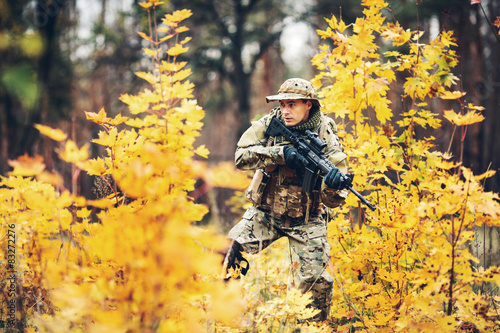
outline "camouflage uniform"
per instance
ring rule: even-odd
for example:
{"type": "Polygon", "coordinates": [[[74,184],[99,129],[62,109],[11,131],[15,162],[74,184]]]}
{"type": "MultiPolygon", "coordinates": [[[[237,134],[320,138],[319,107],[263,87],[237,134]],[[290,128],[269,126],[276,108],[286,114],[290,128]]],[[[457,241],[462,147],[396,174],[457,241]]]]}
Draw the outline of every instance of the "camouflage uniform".
{"type": "MultiPolygon", "coordinates": [[[[300,265],[298,275],[301,291],[313,291],[314,305],[322,312],[312,320],[325,320],[329,313],[333,289],[333,279],[326,269],[330,256],[330,248],[327,241],[327,227],[325,217],[325,206],[335,207],[341,204],[347,195],[346,190],[336,191],[326,186],[320,177],[317,181],[315,188],[311,194],[303,193],[295,170],[286,166],[284,158],[284,146],[292,146],[283,137],[269,138],[264,134],[273,116],[280,117],[280,108],[275,108],[267,115],[252,124],[238,142],[235,157],[236,167],[245,170],[255,170],[260,186],[251,186],[246,196],[253,201],[253,206],[246,211],[240,222],[231,229],[228,237],[239,243],[246,253],[256,254],[281,237],[286,236],[292,249],[298,256],[300,265]]],[[[338,139],[336,126],[333,120],[323,115],[318,106],[308,119],[316,118],[311,128],[328,144],[324,151],[327,158],[338,167],[341,172],[346,173],[347,167],[346,156],[338,139]]],[[[310,98],[315,98],[315,92],[310,98]]]]}

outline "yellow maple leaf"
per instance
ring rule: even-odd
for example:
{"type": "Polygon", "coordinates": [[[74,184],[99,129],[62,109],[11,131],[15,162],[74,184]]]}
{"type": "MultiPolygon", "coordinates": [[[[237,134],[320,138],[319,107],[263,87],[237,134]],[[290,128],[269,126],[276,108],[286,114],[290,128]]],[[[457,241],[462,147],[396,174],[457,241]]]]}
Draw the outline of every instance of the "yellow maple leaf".
{"type": "Polygon", "coordinates": [[[101,198],[103,199],[93,200],[87,200],[86,202],[88,206],[90,206],[98,208],[109,208],[115,205],[116,203],[116,201],[108,198],[101,198]]]}
{"type": "Polygon", "coordinates": [[[458,99],[466,95],[466,92],[456,91],[451,92],[449,91],[444,91],[439,97],[442,99],[458,99]]]}
{"type": "Polygon", "coordinates": [[[45,165],[43,162],[43,158],[41,155],[37,155],[33,158],[26,153],[25,155],[19,157],[15,160],[8,160],[8,164],[15,169],[8,174],[15,176],[32,176],[40,174],[45,169],[45,165]]]}
{"type": "Polygon", "coordinates": [[[109,121],[109,124],[115,126],[116,126],[127,121],[130,118],[126,117],[123,117],[120,112],[115,118],[114,118],[109,121]]]}
{"type": "Polygon", "coordinates": [[[485,118],[484,116],[480,114],[475,111],[470,111],[463,115],[455,113],[453,110],[445,110],[444,113],[444,117],[448,120],[453,124],[460,126],[466,125],[470,125],[475,123],[482,122],[485,118]]]}
{"type": "Polygon", "coordinates": [[[178,10],[171,14],[166,14],[164,18],[162,20],[163,23],[170,26],[177,26],[178,22],[182,21],[192,16],[192,11],[187,9],[182,9],[184,10],[178,10]]]}
{"type": "Polygon", "coordinates": [[[399,24],[399,22],[394,23],[389,23],[383,31],[381,35],[383,37],[387,40],[391,40],[393,42],[394,46],[399,46],[404,44],[410,40],[411,36],[411,31],[410,29],[404,30],[399,24]]]}
{"type": "Polygon", "coordinates": [[[344,21],[342,20],[340,20],[337,25],[337,30],[341,33],[343,33],[345,30],[349,25],[346,25],[344,21]]]}
{"type": "Polygon", "coordinates": [[[162,61],[160,67],[160,71],[163,72],[167,71],[170,72],[174,72],[180,70],[186,66],[187,64],[187,62],[186,61],[180,62],[170,62],[162,61]]]}
{"type": "Polygon", "coordinates": [[[52,139],[56,141],[62,141],[66,139],[68,135],[61,130],[59,129],[54,129],[50,127],[44,125],[38,124],[34,124],[35,128],[39,130],[41,134],[45,135],[52,139]]]}
{"type": "Polygon", "coordinates": [[[124,94],[120,96],[120,100],[125,103],[128,104],[130,112],[133,114],[137,114],[145,112],[149,109],[150,104],[149,101],[144,98],[139,97],[141,96],[137,96],[126,94],[124,94]]]}
{"type": "Polygon", "coordinates": [[[100,158],[96,158],[98,159],[87,160],[84,166],[85,172],[86,170],[89,175],[103,175],[107,173],[108,172],[109,174],[109,167],[108,169],[104,160],[100,158]]]}
{"type": "Polygon", "coordinates": [[[97,139],[93,139],[92,142],[105,146],[112,147],[115,145],[118,137],[118,132],[116,128],[112,128],[109,132],[102,132],[104,131],[99,132],[99,138],[97,139]]]}
{"type": "Polygon", "coordinates": [[[371,6],[378,7],[382,7],[382,8],[387,6],[388,4],[386,3],[382,0],[363,0],[362,3],[362,5],[367,7],[371,6]]]}
{"type": "Polygon", "coordinates": [[[100,113],[90,112],[85,112],[86,116],[87,119],[95,123],[102,125],[110,121],[110,118],[108,118],[104,108],[100,108],[102,109],[98,112],[100,113]]]}
{"type": "Polygon", "coordinates": [[[62,188],[64,184],[64,180],[63,180],[62,176],[56,173],[52,173],[44,171],[43,172],[37,175],[37,180],[38,180],[45,183],[50,184],[57,188],[62,188]]]}
{"type": "Polygon", "coordinates": [[[200,145],[195,151],[196,154],[207,159],[210,152],[209,151],[205,146],[206,145],[200,145]]]}
{"type": "Polygon", "coordinates": [[[453,169],[461,165],[461,163],[455,163],[450,161],[440,160],[436,160],[436,164],[435,162],[436,167],[444,170],[448,170],[453,169]]]}
{"type": "Polygon", "coordinates": [[[481,106],[477,106],[472,103],[468,103],[467,108],[470,110],[476,110],[481,111],[485,110],[485,108],[481,106]]]}
{"type": "Polygon", "coordinates": [[[404,90],[407,95],[412,97],[416,94],[417,98],[422,96],[422,90],[425,89],[425,84],[422,79],[423,78],[417,77],[410,77],[412,78],[408,78],[404,84],[404,90]]]}
{"type": "Polygon", "coordinates": [[[140,5],[140,6],[147,9],[148,7],[149,9],[152,5],[152,3],[144,2],[142,2],[138,4],[140,5]]]}
{"type": "Polygon", "coordinates": [[[385,326],[395,315],[395,313],[393,312],[384,313],[382,312],[378,312],[375,314],[374,323],[376,325],[385,326]]]}
{"type": "Polygon", "coordinates": [[[181,45],[183,45],[189,42],[192,38],[193,37],[187,37],[185,38],[181,41],[178,43],[181,45]]]}
{"type": "Polygon", "coordinates": [[[157,83],[159,80],[156,76],[151,73],[147,72],[135,72],[136,75],[141,78],[148,82],[148,83],[153,84],[157,83]]]}
{"type": "Polygon", "coordinates": [[[175,29],[176,34],[177,33],[180,33],[184,32],[189,31],[189,28],[185,27],[186,26],[182,26],[175,29]]]}
{"type": "Polygon", "coordinates": [[[89,144],[87,143],[79,149],[75,142],[71,140],[67,140],[63,151],[59,151],[59,154],[62,159],[68,162],[78,164],[82,162],[87,160],[89,156],[89,144]]]}
{"type": "Polygon", "coordinates": [[[181,44],[176,44],[176,45],[168,49],[167,54],[171,56],[177,56],[188,51],[188,48],[183,47],[181,44]]]}
{"type": "Polygon", "coordinates": [[[474,178],[476,181],[480,181],[486,178],[488,178],[493,177],[496,173],[496,171],[494,170],[488,170],[488,171],[480,175],[476,176],[474,176],[474,178]]]}
{"type": "Polygon", "coordinates": [[[138,32],[138,33],[141,37],[142,38],[149,41],[153,41],[152,40],[149,36],[142,32],[138,32]]]}
{"type": "MultiPolygon", "coordinates": [[[[174,35],[168,35],[164,37],[159,40],[160,43],[162,43],[174,37],[174,35]]],[[[168,28],[158,28],[159,33],[160,32],[164,32],[167,33],[171,30],[168,28]]]]}
{"type": "Polygon", "coordinates": [[[192,74],[191,69],[185,69],[187,70],[182,70],[175,73],[171,78],[172,82],[179,81],[181,81],[185,79],[192,74]]]}
{"type": "Polygon", "coordinates": [[[154,50],[147,48],[143,48],[143,50],[147,55],[152,56],[153,56],[153,57],[157,55],[160,50],[161,49],[154,50]]]}
{"type": "Polygon", "coordinates": [[[437,316],[433,319],[435,323],[435,327],[436,331],[447,332],[455,332],[457,331],[458,321],[455,317],[451,316],[437,316]]]}
{"type": "Polygon", "coordinates": [[[83,218],[87,218],[89,217],[91,212],[87,207],[84,207],[80,209],[76,212],[77,217],[83,218]]]}

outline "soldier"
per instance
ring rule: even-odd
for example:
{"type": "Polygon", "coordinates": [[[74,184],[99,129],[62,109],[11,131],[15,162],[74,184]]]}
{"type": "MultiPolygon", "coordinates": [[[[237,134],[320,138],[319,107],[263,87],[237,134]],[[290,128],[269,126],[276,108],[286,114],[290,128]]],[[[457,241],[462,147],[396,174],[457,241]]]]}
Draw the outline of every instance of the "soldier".
{"type": "Polygon", "coordinates": [[[309,81],[297,77],[285,81],[281,86],[277,95],[267,96],[266,101],[279,101],[280,105],[259,120],[252,123],[251,127],[244,133],[237,144],[235,159],[236,167],[243,170],[255,170],[255,175],[245,195],[254,203],[244,214],[241,221],[231,229],[228,236],[233,241],[225,260],[226,267],[240,268],[240,262],[245,261],[240,251],[255,254],[268,246],[281,237],[286,236],[292,249],[299,259],[300,266],[298,274],[299,287],[303,292],[312,291],[313,297],[313,306],[322,311],[310,320],[325,320],[329,314],[333,289],[333,278],[326,270],[330,256],[330,248],[327,241],[327,222],[325,218],[325,206],[333,208],[343,203],[347,193],[340,172],[345,174],[347,170],[347,161],[338,137],[335,122],[321,113],[315,89],[309,81]],[[306,160],[284,137],[266,137],[265,133],[272,117],[276,117],[290,129],[302,134],[306,129],[315,132],[328,144],[324,151],[325,155],[338,169],[332,169],[323,179],[319,178],[312,193],[303,193],[301,186],[302,172],[306,160]]]}

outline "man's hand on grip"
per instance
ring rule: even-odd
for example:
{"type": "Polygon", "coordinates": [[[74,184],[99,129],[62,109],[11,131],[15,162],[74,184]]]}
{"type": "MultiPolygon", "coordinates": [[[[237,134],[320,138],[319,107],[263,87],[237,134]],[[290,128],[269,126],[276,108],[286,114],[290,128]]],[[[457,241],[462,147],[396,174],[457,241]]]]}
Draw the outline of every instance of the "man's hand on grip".
{"type": "Polygon", "coordinates": [[[296,148],[288,147],[284,147],[284,150],[285,164],[289,167],[293,169],[300,169],[304,167],[308,164],[307,159],[298,152],[296,148]]]}
{"type": "Polygon", "coordinates": [[[352,180],[354,176],[353,174],[348,174],[344,175],[336,168],[332,168],[327,174],[324,178],[324,181],[326,185],[333,189],[337,190],[341,190],[349,187],[352,186],[352,180]]]}

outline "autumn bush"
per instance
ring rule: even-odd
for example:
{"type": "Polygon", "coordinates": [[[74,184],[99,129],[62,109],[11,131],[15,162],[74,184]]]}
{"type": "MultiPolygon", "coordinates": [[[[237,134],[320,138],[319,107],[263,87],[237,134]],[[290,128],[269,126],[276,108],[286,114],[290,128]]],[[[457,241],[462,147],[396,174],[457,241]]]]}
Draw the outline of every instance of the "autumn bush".
{"type": "MultiPolygon", "coordinates": [[[[2,222],[1,248],[12,251],[8,261],[3,260],[0,272],[3,298],[2,311],[3,327],[12,331],[61,332],[204,332],[214,323],[230,326],[243,305],[239,298],[241,286],[237,284],[225,285],[220,277],[221,252],[227,244],[226,239],[210,228],[198,228],[192,224],[203,217],[208,208],[194,203],[188,194],[194,189],[195,182],[201,175],[217,185],[216,171],[209,172],[194,156],[208,157],[205,146],[193,147],[201,128],[204,111],[192,97],[193,85],[187,79],[191,72],[177,57],[187,51],[188,37],[181,40],[180,35],[189,29],[179,24],[191,15],[191,11],[183,10],[166,15],[158,25],[152,22],[149,33],[139,33],[151,46],[144,49],[152,64],[152,71],[136,73],[147,82],[147,88],[135,95],[122,95],[121,100],[129,106],[130,115],[109,117],[106,111],[86,112],[86,118],[102,127],[98,137],[92,141],[105,149],[106,155],[90,159],[89,144],[79,147],[60,130],[41,125],[36,126],[42,133],[60,143],[59,158],[98,178],[110,195],[93,201],[73,195],[64,187],[60,177],[47,171],[41,158],[25,156],[9,162],[13,169],[9,176],[0,178],[0,211],[2,222]]],[[[141,3],[153,17],[158,1],[141,3]]]]}
{"type": "Polygon", "coordinates": [[[474,239],[474,228],[483,225],[500,226],[498,194],[484,192],[483,182],[495,172],[487,169],[483,175],[475,175],[461,163],[461,152],[439,152],[433,136],[423,137],[416,134],[418,128],[427,129],[426,134],[440,128],[442,121],[448,121],[460,129],[485,119],[481,114],[482,107],[467,103],[452,70],[458,64],[458,58],[453,48],[456,44],[451,31],[442,30],[437,37],[425,44],[424,31],[405,29],[396,22],[386,22],[390,9],[383,0],[367,0],[362,2],[365,15],[349,26],[335,16],[327,20],[329,27],[317,33],[327,41],[313,60],[320,73],[313,81],[321,90],[325,112],[331,113],[337,120],[354,177],[354,187],[365,192],[369,200],[378,207],[374,212],[363,209],[352,194],[347,198],[347,204],[337,211],[329,225],[329,235],[333,254],[331,265],[337,284],[332,316],[339,332],[346,332],[355,327],[363,331],[436,332],[474,331],[491,332],[500,330],[500,311],[498,293],[500,272],[498,267],[483,268],[469,251],[474,239]],[[397,79],[402,88],[402,110],[392,109],[387,93],[397,79]],[[430,104],[437,99],[456,101],[454,109],[436,113],[430,111],[430,104]]]}
{"type": "MultiPolygon", "coordinates": [[[[204,112],[194,99],[189,66],[178,57],[186,53],[189,37],[180,38],[189,29],[180,23],[191,15],[189,10],[176,11],[155,23],[157,0],[140,3],[150,15],[150,31],[138,33],[150,45],[143,50],[151,63],[151,72],[137,72],[147,86],[136,95],[122,95],[121,100],[128,105],[131,114],[110,116],[106,110],[85,113],[88,120],[102,128],[93,143],[102,146],[106,154],[91,159],[88,144],[79,147],[63,131],[36,124],[40,132],[61,144],[57,155],[78,170],[100,179],[101,193],[110,194],[93,201],[69,193],[60,176],[47,170],[41,157],[22,156],[9,162],[14,171],[0,179],[1,248],[4,253],[0,269],[3,327],[13,332],[280,332],[355,332],[492,332],[500,330],[498,287],[499,273],[498,267],[482,268],[469,249],[475,239],[474,228],[481,225],[498,226],[500,210],[497,194],[485,192],[482,183],[493,174],[493,170],[477,176],[461,163],[461,152],[439,152],[433,137],[418,137],[416,128],[439,129],[442,121],[449,121],[459,129],[483,120],[480,107],[466,102],[452,70],[458,63],[452,32],[444,31],[425,44],[422,31],[413,31],[387,20],[388,5],[380,0],[363,0],[364,14],[349,26],[337,17],[327,18],[328,28],[317,33],[326,41],[312,61],[320,73],[312,80],[319,89],[325,112],[334,115],[354,176],[354,185],[378,208],[373,212],[365,210],[352,194],[344,206],[331,212],[328,232],[333,254],[329,269],[337,283],[330,320],[312,325],[302,320],[311,316],[310,294],[302,294],[294,288],[293,274],[296,269],[285,241],[280,241],[259,255],[248,256],[252,268],[244,278],[223,283],[221,276],[221,254],[228,241],[213,227],[194,226],[208,210],[189,196],[199,178],[211,187],[228,187],[241,190],[248,184],[247,174],[236,172],[230,162],[212,168],[199,160],[209,155],[205,146],[194,147],[201,128],[204,112]],[[398,80],[403,89],[404,110],[392,109],[387,93],[398,80]],[[456,101],[455,109],[434,114],[429,105],[440,99],[456,101]]],[[[240,193],[229,204],[243,206],[240,193]]]]}

